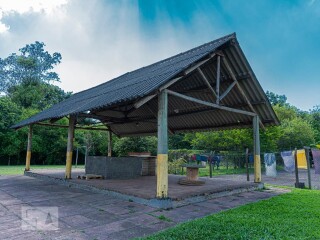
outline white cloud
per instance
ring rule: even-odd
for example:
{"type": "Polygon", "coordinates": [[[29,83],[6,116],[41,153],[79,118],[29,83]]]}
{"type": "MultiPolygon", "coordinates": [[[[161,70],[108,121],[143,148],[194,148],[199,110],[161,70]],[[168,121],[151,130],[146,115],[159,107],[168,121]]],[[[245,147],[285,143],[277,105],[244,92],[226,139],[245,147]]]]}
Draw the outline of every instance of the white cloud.
{"type": "Polygon", "coordinates": [[[55,10],[60,7],[66,4],[68,0],[14,0],[0,0],[0,34],[3,33],[7,32],[10,28],[11,27],[2,22],[4,16],[14,13],[23,14],[31,12],[42,12],[46,14],[50,14],[55,10]]]}
{"type": "MultiPolygon", "coordinates": [[[[202,27],[203,21],[209,22],[204,15],[199,20],[199,15],[194,16],[193,20],[186,26],[183,22],[171,21],[165,12],[160,12],[156,22],[150,26],[142,25],[138,4],[128,1],[108,1],[92,0],[88,1],[70,0],[67,4],[52,10],[51,14],[41,14],[44,9],[35,4],[36,14],[30,14],[30,8],[23,6],[18,11],[23,14],[18,16],[14,15],[7,17],[11,28],[7,36],[0,35],[0,57],[4,57],[29,43],[40,40],[46,44],[46,48],[50,53],[59,51],[62,55],[62,63],[54,70],[58,72],[61,80],[60,87],[67,91],[77,92],[104,82],[125,73],[191,48],[225,34],[215,28],[206,29],[202,27]],[[152,30],[145,29],[152,26],[152,30]]],[[[9,5],[6,9],[13,9],[9,5]]]]}
{"type": "Polygon", "coordinates": [[[11,1],[5,0],[0,0],[0,8],[2,12],[9,12],[13,11],[18,13],[21,14],[31,11],[35,12],[39,12],[44,11],[48,13],[52,12],[52,10],[56,9],[56,8],[66,4],[68,0],[15,0],[9,0],[11,1]]]}

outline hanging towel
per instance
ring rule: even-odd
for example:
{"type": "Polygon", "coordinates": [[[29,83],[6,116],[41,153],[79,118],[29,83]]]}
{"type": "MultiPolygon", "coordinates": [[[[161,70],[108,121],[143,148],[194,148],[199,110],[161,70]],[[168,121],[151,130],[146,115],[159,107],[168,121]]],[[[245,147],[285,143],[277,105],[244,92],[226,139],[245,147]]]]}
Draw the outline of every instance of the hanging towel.
{"type": "Polygon", "coordinates": [[[313,162],[314,162],[315,174],[320,174],[320,150],[316,149],[312,149],[311,152],[312,150],[313,162]]]}
{"type": "Polygon", "coordinates": [[[272,177],[276,177],[277,176],[276,163],[276,158],[274,153],[265,153],[264,155],[264,159],[266,171],[266,176],[272,177]]]}
{"type": "Polygon", "coordinates": [[[281,152],[281,156],[284,162],[284,166],[285,166],[284,170],[288,172],[293,173],[295,171],[295,167],[294,154],[293,155],[292,151],[283,151],[285,152],[281,152]]]}
{"type": "Polygon", "coordinates": [[[305,151],[304,149],[300,149],[302,150],[297,150],[297,162],[298,168],[303,169],[307,169],[307,163],[305,151]]]}

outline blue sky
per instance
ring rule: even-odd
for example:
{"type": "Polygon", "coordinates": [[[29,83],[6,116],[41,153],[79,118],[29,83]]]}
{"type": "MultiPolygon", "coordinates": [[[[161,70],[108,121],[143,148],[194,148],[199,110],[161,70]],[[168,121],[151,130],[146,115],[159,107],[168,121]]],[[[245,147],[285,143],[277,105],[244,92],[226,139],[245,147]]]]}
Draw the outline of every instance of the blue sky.
{"type": "Polygon", "coordinates": [[[62,63],[56,69],[62,79],[59,86],[68,91],[76,92],[96,85],[124,73],[149,64],[236,31],[238,40],[264,90],[286,95],[290,103],[306,111],[320,104],[320,43],[320,0],[293,1],[261,0],[227,0],[219,1],[197,0],[172,1],[160,0],[123,1],[81,0],[34,0],[30,1],[0,0],[0,57],[3,58],[27,44],[36,41],[44,41],[50,52],[57,51],[63,55],[62,63]]]}

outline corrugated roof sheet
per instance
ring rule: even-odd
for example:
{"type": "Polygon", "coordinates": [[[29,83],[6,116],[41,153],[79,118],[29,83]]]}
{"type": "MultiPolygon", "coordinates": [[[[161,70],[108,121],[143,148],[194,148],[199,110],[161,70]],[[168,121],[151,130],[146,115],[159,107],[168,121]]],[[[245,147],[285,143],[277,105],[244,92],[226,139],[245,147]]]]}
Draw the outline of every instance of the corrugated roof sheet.
{"type": "MultiPolygon", "coordinates": [[[[125,105],[133,108],[132,103],[144,97],[154,93],[162,86],[177,76],[184,76],[182,80],[174,84],[170,89],[178,91],[189,91],[196,88],[203,89],[204,85],[199,75],[192,73],[186,76],[182,74],[185,70],[204,59],[217,50],[222,51],[236,75],[240,78],[247,75],[247,81],[240,82],[252,103],[262,101],[266,103],[255,109],[263,121],[277,124],[277,119],[262,89],[254,75],[239,46],[229,44],[231,41],[236,42],[236,34],[230,34],[221,38],[166,59],[153,64],[122,75],[105,83],[73,95],[68,99],[13,126],[13,128],[19,128],[23,126],[50,119],[58,118],[74,114],[80,114],[90,110],[93,113],[99,114],[98,118],[103,118],[100,113],[104,110],[117,106],[125,105]]],[[[157,106],[157,98],[154,98],[147,106],[143,106],[139,109],[134,109],[122,119],[120,123],[106,117],[106,121],[114,132],[120,135],[136,135],[152,133],[156,132],[156,123],[155,118],[157,106]],[[140,124],[134,123],[135,119],[140,120],[140,124]],[[143,122],[142,119],[147,119],[147,122],[143,122]],[[127,118],[131,116],[131,120],[127,118]]],[[[232,114],[219,111],[215,111],[217,119],[212,121],[207,117],[197,123],[194,116],[192,116],[182,118],[178,116],[169,116],[169,124],[178,131],[200,128],[202,127],[217,128],[227,124],[231,125],[234,119],[238,125],[239,118],[234,118],[232,114]]],[[[223,105],[232,106],[244,104],[241,94],[233,89],[223,101],[223,105]]],[[[214,61],[210,61],[204,65],[202,69],[212,84],[214,84],[216,71],[214,61]]],[[[221,71],[221,91],[226,89],[230,80],[227,71],[222,66],[221,71]]],[[[204,107],[193,103],[182,101],[182,106],[180,101],[180,113],[183,112],[183,107],[189,108],[192,107],[195,111],[204,107]]],[[[204,97],[207,95],[192,93],[188,95],[212,102],[215,99],[204,97]]],[[[168,102],[174,107],[178,107],[179,100],[171,97],[172,101],[168,102]]],[[[249,121],[247,118],[242,116],[242,121],[249,121]]],[[[241,109],[250,110],[246,105],[241,109]]],[[[210,118],[214,112],[210,111],[210,118]]],[[[169,109],[169,113],[173,111],[169,109]]]]}

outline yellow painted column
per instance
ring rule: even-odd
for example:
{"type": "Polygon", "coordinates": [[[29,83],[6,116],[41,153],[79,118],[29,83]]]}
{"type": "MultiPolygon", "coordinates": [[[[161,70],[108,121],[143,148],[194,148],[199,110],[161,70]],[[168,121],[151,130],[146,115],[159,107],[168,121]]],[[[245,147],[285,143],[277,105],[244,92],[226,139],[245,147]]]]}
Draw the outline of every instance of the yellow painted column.
{"type": "Polygon", "coordinates": [[[168,154],[158,154],[157,157],[157,198],[167,198],[168,196],[168,154]]]}
{"type": "Polygon", "coordinates": [[[66,165],[65,178],[67,179],[71,179],[72,160],[73,148],[74,130],[75,124],[75,120],[76,120],[75,116],[70,116],[69,119],[68,137],[67,147],[66,160],[66,165]]]}
{"type": "Polygon", "coordinates": [[[261,182],[261,162],[260,155],[255,155],[254,158],[254,182],[259,183],[261,182]]]}
{"type": "Polygon", "coordinates": [[[167,198],[168,196],[168,118],[167,120],[168,112],[168,98],[166,90],[163,90],[158,96],[158,145],[157,162],[156,166],[157,168],[156,173],[157,171],[157,186],[156,197],[160,199],[167,198]]]}
{"type": "Polygon", "coordinates": [[[253,119],[253,123],[254,143],[254,182],[256,183],[260,183],[262,179],[261,178],[261,168],[260,149],[260,143],[259,124],[259,118],[257,114],[253,119]]]}
{"type": "Polygon", "coordinates": [[[25,171],[30,171],[31,154],[32,146],[32,129],[33,129],[32,125],[29,125],[28,140],[27,147],[26,162],[25,171]]]}

